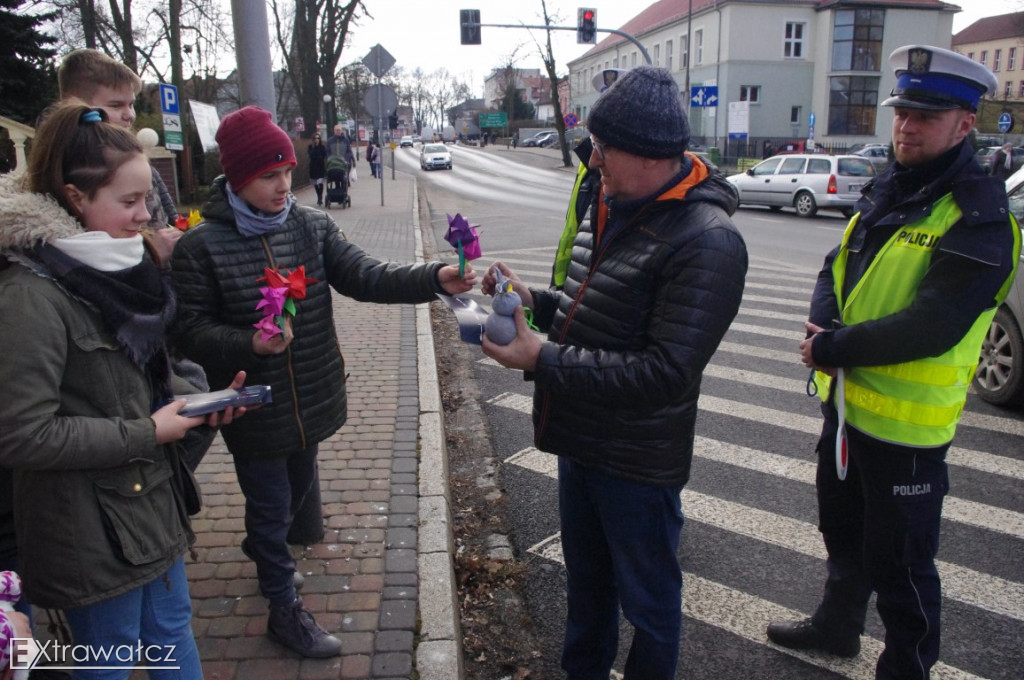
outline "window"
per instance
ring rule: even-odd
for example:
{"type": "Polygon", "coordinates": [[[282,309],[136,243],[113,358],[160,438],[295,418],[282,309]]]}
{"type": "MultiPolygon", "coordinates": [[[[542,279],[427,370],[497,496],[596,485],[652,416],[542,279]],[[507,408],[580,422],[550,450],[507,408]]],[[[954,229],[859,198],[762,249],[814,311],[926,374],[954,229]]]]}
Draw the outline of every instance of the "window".
{"type": "Polygon", "coordinates": [[[695,50],[695,64],[699,65],[703,64],[703,29],[699,29],[694,32],[695,50]]]}
{"type": "Polygon", "coordinates": [[[637,64],[637,53],[633,52],[631,56],[631,63],[630,67],[635,68],[637,64]]]}
{"type": "Polygon", "coordinates": [[[658,44],[653,46],[653,67],[660,67],[660,44],[658,44]]]}
{"type": "Polygon", "coordinates": [[[688,36],[681,36],[679,41],[680,47],[680,69],[682,70],[687,68],[689,64],[689,55],[688,36]]]}
{"type": "Polygon", "coordinates": [[[878,101],[879,78],[866,76],[835,76],[830,78],[828,135],[873,135],[875,130],[875,119],[878,101]]]}
{"type": "Polygon", "coordinates": [[[1016,52],[1016,47],[1011,47],[1008,49],[1007,60],[1007,70],[1011,71],[1015,70],[1016,52]]]}
{"type": "Polygon", "coordinates": [[[832,165],[831,160],[824,158],[809,158],[807,173],[810,174],[832,174],[832,165]]]}
{"type": "Polygon", "coordinates": [[[787,22],[785,27],[784,50],[784,58],[802,59],[804,56],[804,39],[805,23],[787,22]]]}
{"type": "Polygon", "coordinates": [[[968,55],[967,55],[969,59],[974,60],[974,52],[969,52],[968,55]]]}
{"type": "Polygon", "coordinates": [[[1004,99],[1010,98],[1012,94],[1012,81],[1008,81],[1005,83],[1004,94],[1004,99]]]}
{"type": "Polygon", "coordinates": [[[883,61],[882,54],[883,26],[885,11],[880,9],[836,10],[834,24],[832,67],[833,71],[879,71],[883,61]]]}
{"type": "Polygon", "coordinates": [[[791,107],[791,112],[790,121],[791,125],[799,125],[801,121],[802,115],[802,107],[798,106],[791,107]]]}
{"type": "Polygon", "coordinates": [[[781,175],[788,174],[802,174],[807,161],[806,158],[792,157],[790,158],[786,158],[782,163],[777,174],[781,175]]]}
{"type": "Polygon", "coordinates": [[[995,49],[993,55],[993,66],[992,71],[996,72],[1000,71],[1002,51],[1001,49],[995,49]]]}
{"type": "Polygon", "coordinates": [[[983,50],[980,54],[980,58],[979,63],[983,64],[981,65],[986,65],[988,54],[987,50],[983,50]]]}
{"type": "Polygon", "coordinates": [[[1024,80],[1021,80],[1019,86],[1018,97],[1020,98],[1024,98],[1024,80]]]}
{"type": "Polygon", "coordinates": [[[753,175],[757,176],[764,175],[770,175],[774,173],[779,164],[782,160],[782,157],[774,157],[759,164],[753,168],[753,175]]]}
{"type": "Polygon", "coordinates": [[[755,104],[760,102],[760,86],[742,85],[740,88],[740,101],[746,101],[755,104]]]}
{"type": "Polygon", "coordinates": [[[669,39],[665,44],[665,67],[668,71],[672,71],[673,51],[673,42],[669,39]]]}

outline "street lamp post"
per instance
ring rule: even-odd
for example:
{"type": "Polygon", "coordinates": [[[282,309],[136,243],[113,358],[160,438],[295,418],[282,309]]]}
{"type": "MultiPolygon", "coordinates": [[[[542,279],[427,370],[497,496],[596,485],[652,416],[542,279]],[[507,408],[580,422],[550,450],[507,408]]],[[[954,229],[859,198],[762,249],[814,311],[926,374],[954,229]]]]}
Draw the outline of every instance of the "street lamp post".
{"type": "Polygon", "coordinates": [[[324,134],[325,140],[330,132],[330,104],[332,100],[332,96],[329,94],[323,94],[324,110],[324,124],[325,130],[324,134]]]}

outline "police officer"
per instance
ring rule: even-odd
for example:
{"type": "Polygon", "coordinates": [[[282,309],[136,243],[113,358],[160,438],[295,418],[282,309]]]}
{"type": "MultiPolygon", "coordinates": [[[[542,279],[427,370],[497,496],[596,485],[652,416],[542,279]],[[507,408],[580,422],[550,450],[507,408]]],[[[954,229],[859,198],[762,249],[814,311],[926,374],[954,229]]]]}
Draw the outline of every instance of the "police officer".
{"type": "Polygon", "coordinates": [[[823,402],[824,425],[818,445],[817,485],[819,522],[828,556],[824,597],[811,619],[769,624],[768,639],[787,648],[819,650],[846,657],[858,655],[870,593],[877,592],[877,609],[886,629],[885,644],[876,666],[876,679],[926,679],[939,654],[940,582],[935,565],[943,498],[949,489],[945,459],[979,355],[982,338],[1012,281],[1020,251],[1020,232],[1009,212],[1003,184],[985,175],[966,140],[974,124],[980,97],[995,92],[997,80],[987,68],[952,51],[915,44],[897,49],[889,58],[898,82],[884,105],[894,108],[892,138],[896,162],[865,189],[839,246],[827,256],[813,295],[806,339],[799,344],[803,363],[814,370],[814,384],[823,402]]]}

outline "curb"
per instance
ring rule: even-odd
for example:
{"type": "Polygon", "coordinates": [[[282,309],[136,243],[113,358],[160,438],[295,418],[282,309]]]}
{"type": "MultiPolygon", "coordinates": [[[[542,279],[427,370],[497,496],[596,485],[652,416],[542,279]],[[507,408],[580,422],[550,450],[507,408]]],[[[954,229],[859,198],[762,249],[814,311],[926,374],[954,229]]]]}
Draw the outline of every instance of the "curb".
{"type": "MultiPolygon", "coordinates": [[[[444,441],[443,418],[431,323],[429,303],[415,306],[416,321],[419,416],[419,493],[418,549],[419,599],[419,642],[415,650],[415,666],[420,680],[461,680],[464,676],[461,641],[452,556],[453,544],[450,515],[447,456],[444,441]]],[[[419,217],[418,182],[413,178],[412,196],[413,208],[411,218],[415,241],[415,258],[417,262],[424,262],[423,238],[419,217]]]]}

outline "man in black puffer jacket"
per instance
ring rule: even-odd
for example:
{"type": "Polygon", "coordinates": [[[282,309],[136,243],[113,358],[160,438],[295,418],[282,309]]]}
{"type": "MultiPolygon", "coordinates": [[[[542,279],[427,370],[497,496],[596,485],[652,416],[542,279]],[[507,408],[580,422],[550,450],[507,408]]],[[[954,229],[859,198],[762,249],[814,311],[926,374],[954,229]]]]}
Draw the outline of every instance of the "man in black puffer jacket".
{"type": "Polygon", "coordinates": [[[271,119],[269,113],[256,107],[246,107],[223,118],[216,135],[225,176],[217,179],[203,212],[204,222],[182,236],[173,254],[172,267],[179,302],[181,351],[203,366],[214,390],[227,386],[232,370],[246,369],[249,383],[271,385],[273,403],[262,407],[245,426],[229,425],[222,428],[246,502],[244,551],[256,562],[260,590],[270,603],[268,634],[307,658],[339,655],[341,642],[319,627],[297,597],[293,580],[295,564],[286,539],[295,514],[315,481],[317,444],[335,432],[346,420],[345,367],[333,321],[330,288],[362,302],[421,303],[435,299],[435,293],[455,294],[471,290],[476,278],[470,267],[460,279],[458,267],[436,263],[404,265],[380,261],[348,241],[328,215],[321,211],[296,204],[290,193],[291,172],[297,162],[291,140],[271,119]],[[266,269],[293,276],[304,267],[304,295],[293,300],[297,311],[275,336],[253,328],[262,320],[266,269]]]}
{"type": "MultiPolygon", "coordinates": [[[[589,165],[602,173],[601,193],[576,238],[563,291],[528,289],[498,262],[542,330],[548,331],[546,343],[530,332],[521,313],[516,315],[518,337],[504,347],[484,339],[483,352],[507,367],[524,370],[536,382],[533,413],[536,447],[559,456],[559,497],[562,547],[567,571],[568,617],[561,664],[570,680],[607,679],[616,654],[619,605],[635,629],[624,677],[670,680],[675,677],[681,628],[681,573],[676,555],[683,521],[680,493],[689,476],[702,372],[739,309],[747,263],[745,243],[729,218],[739,203],[735,191],[717,169],[686,152],[689,130],[674,79],[663,69],[642,66],[626,74],[597,101],[587,120],[594,148],[589,165]]],[[[493,269],[483,278],[483,292],[493,294],[496,284],[493,269]]]]}

